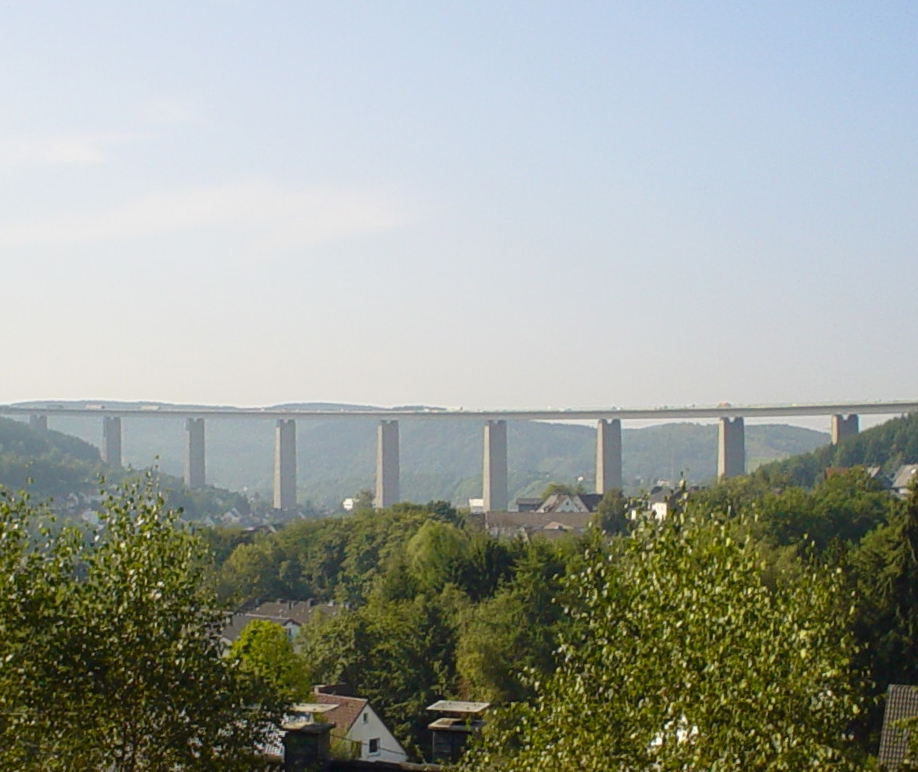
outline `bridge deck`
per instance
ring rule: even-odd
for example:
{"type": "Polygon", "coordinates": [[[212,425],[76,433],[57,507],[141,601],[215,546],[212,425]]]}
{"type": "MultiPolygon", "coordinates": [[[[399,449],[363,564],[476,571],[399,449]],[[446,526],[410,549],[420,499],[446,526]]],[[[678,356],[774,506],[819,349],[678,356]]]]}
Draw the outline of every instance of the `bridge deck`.
{"type": "Polygon", "coordinates": [[[918,401],[890,401],[884,402],[791,404],[779,405],[732,405],[640,408],[480,410],[428,409],[320,410],[312,409],[156,406],[140,406],[134,407],[48,403],[0,405],[0,415],[24,415],[115,416],[137,418],[178,418],[203,417],[245,419],[344,419],[363,418],[386,419],[477,420],[522,420],[565,421],[611,419],[629,420],[780,417],[832,415],[836,414],[883,415],[902,414],[918,410],[918,401]]]}

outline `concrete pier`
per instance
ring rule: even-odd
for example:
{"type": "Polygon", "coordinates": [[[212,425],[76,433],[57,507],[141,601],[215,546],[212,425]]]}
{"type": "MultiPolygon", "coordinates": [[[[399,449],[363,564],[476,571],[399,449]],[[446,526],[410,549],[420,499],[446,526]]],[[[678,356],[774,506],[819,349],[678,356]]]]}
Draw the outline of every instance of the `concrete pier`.
{"type": "Polygon", "coordinates": [[[846,416],[841,414],[835,414],[831,416],[831,441],[833,445],[838,445],[842,440],[855,435],[859,432],[859,418],[857,414],[850,414],[846,416]]]}
{"type": "Polygon", "coordinates": [[[203,418],[187,418],[185,426],[186,434],[186,452],[184,476],[185,485],[190,488],[199,488],[205,486],[205,424],[203,418]]]}
{"type": "Polygon", "coordinates": [[[375,507],[380,508],[390,507],[401,499],[399,490],[400,478],[399,432],[399,423],[395,420],[381,420],[378,425],[377,438],[377,458],[375,507]]]}
{"type": "Polygon", "coordinates": [[[32,430],[41,431],[47,431],[48,427],[48,419],[47,415],[41,414],[34,414],[29,416],[29,425],[32,430]]]}
{"type": "Polygon", "coordinates": [[[274,509],[285,510],[291,510],[296,507],[297,487],[297,460],[296,437],[296,424],[294,419],[277,419],[275,430],[274,479],[273,498],[274,509]]]}
{"type": "Polygon", "coordinates": [[[122,431],[121,418],[116,416],[104,416],[102,431],[103,435],[102,448],[102,460],[110,468],[122,468],[122,431]]]}
{"type": "Polygon", "coordinates": [[[508,483],[508,468],[507,425],[505,420],[488,420],[484,427],[483,494],[485,512],[507,511],[509,502],[508,483]]]}
{"type": "Polygon", "coordinates": [[[601,419],[597,422],[596,439],[596,493],[603,494],[612,489],[619,489],[623,488],[622,471],[622,436],[621,421],[617,419],[601,419]]]}
{"type": "Polygon", "coordinates": [[[727,478],[745,474],[745,442],[744,421],[742,417],[731,418],[721,417],[719,423],[718,448],[718,463],[717,474],[718,478],[727,478]]]}

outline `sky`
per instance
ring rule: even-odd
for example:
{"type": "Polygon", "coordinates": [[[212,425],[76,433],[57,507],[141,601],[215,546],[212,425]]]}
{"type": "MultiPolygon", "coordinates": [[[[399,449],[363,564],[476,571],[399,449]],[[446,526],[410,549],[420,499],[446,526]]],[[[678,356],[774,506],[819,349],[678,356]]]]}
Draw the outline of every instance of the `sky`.
{"type": "Polygon", "coordinates": [[[231,0],[11,2],[0,5],[0,319],[4,356],[0,403],[37,399],[146,400],[248,406],[324,401],[390,406],[420,404],[471,408],[618,407],[918,399],[918,361],[908,342],[918,325],[918,6],[913,2],[459,2],[231,0]]]}

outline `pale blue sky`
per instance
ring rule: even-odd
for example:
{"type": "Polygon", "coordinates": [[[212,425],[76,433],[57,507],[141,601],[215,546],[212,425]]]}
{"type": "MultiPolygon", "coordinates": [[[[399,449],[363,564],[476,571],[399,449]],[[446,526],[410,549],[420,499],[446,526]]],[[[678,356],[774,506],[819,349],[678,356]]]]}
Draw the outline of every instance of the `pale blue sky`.
{"type": "Polygon", "coordinates": [[[322,400],[390,405],[419,403],[470,407],[621,406],[917,398],[918,361],[909,344],[918,324],[918,6],[912,2],[626,3],[455,2],[158,2],[5,2],[0,10],[0,319],[6,355],[0,402],[48,398],[140,399],[249,405],[322,400]]]}

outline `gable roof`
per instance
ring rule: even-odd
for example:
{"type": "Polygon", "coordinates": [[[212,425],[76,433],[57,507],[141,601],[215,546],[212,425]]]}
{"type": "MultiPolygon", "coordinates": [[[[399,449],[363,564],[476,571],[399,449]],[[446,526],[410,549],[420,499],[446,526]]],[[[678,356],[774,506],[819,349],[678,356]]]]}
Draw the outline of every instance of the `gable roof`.
{"type": "Polygon", "coordinates": [[[278,620],[289,620],[299,625],[307,623],[310,619],[313,604],[309,601],[278,601],[265,601],[247,613],[278,620]]]}
{"type": "Polygon", "coordinates": [[[886,706],[884,716],[878,760],[883,765],[890,770],[896,770],[905,757],[908,747],[908,730],[897,727],[898,722],[918,715],[918,687],[909,685],[901,685],[891,684],[888,689],[886,706]]]}
{"type": "Polygon", "coordinates": [[[239,636],[244,628],[252,621],[268,621],[285,628],[284,620],[252,614],[237,612],[228,617],[227,623],[221,632],[220,638],[227,643],[234,643],[239,636]]]}
{"type": "Polygon", "coordinates": [[[347,734],[368,703],[368,699],[331,694],[327,694],[316,691],[313,696],[315,703],[335,706],[333,710],[323,713],[323,720],[333,724],[340,733],[347,734]]]}
{"type": "Polygon", "coordinates": [[[560,493],[555,493],[548,496],[539,507],[537,511],[541,513],[551,513],[564,511],[565,514],[572,511],[581,512],[592,512],[603,498],[601,494],[594,494],[582,493],[578,494],[560,493]]]}

